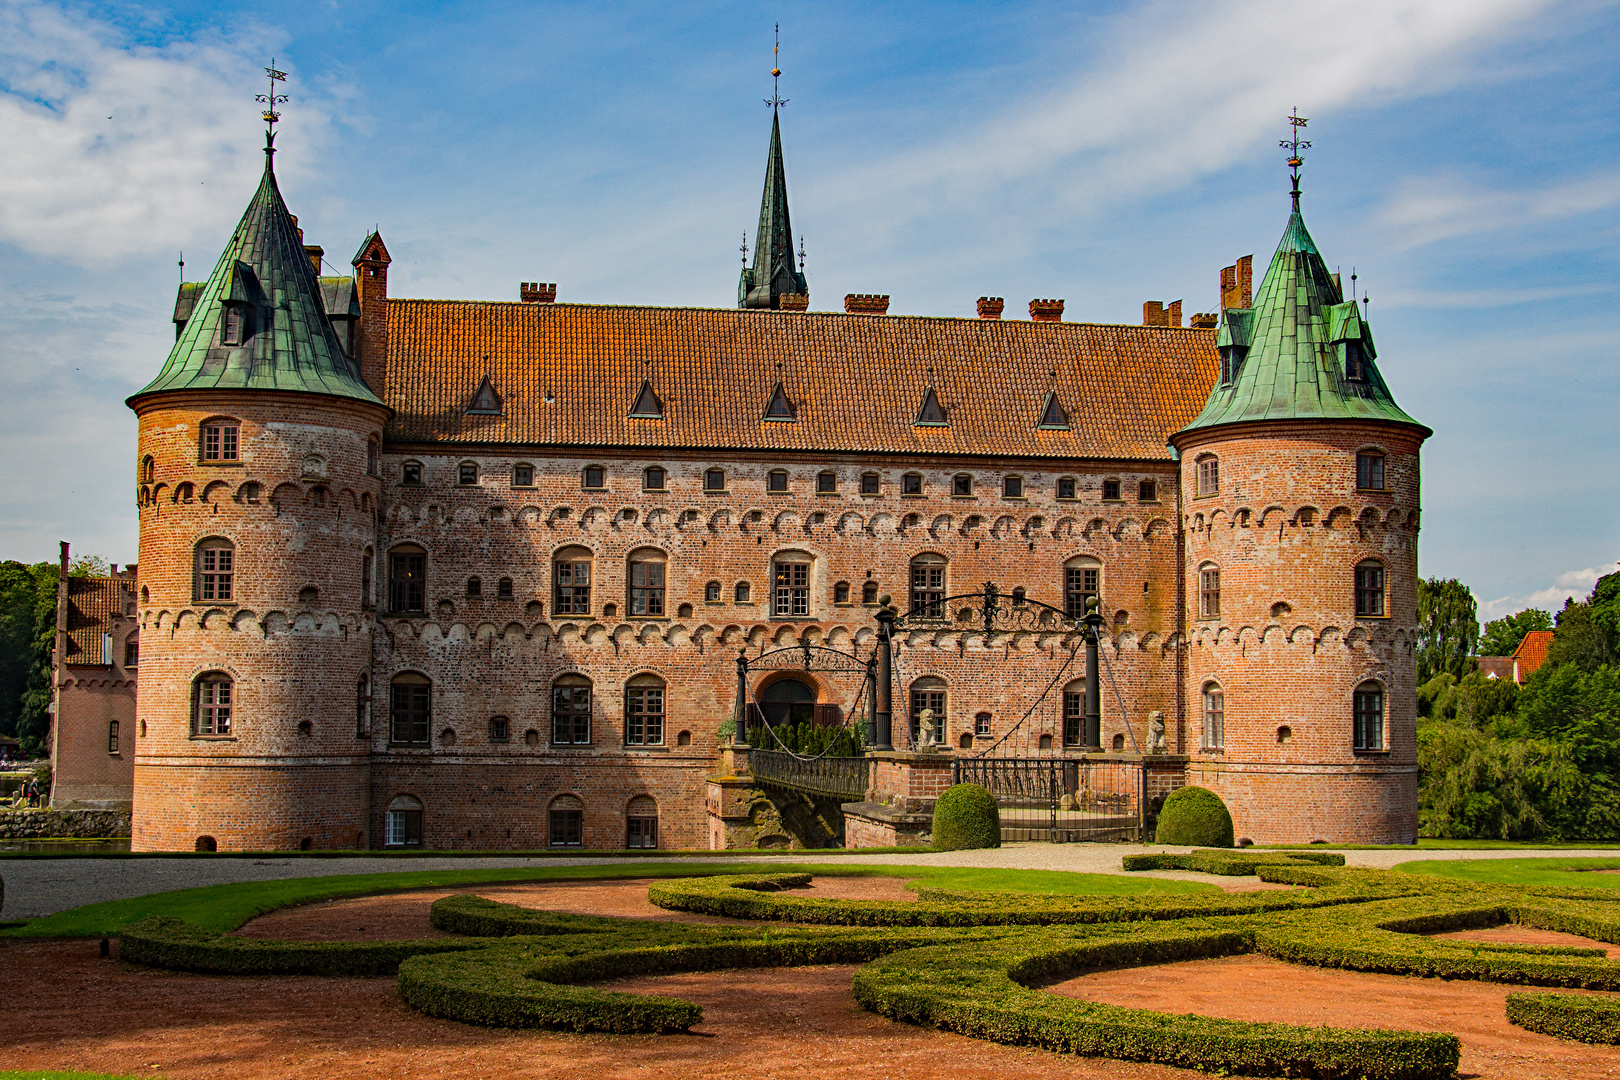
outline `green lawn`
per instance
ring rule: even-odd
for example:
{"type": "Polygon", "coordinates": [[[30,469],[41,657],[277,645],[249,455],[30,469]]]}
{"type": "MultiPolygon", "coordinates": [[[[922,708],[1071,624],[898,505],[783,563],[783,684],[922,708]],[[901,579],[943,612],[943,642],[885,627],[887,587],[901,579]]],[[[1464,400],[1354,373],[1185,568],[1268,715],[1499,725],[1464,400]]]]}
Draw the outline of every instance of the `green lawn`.
{"type": "MultiPolygon", "coordinates": [[[[217,932],[232,931],[252,918],[286,906],[413,889],[505,883],[683,877],[744,873],[759,870],[758,864],[684,864],[666,862],[585,867],[425,871],[313,877],[237,883],[150,894],[139,898],[89,904],[0,931],[0,938],[78,938],[114,936],[127,924],[154,915],[172,916],[217,932]]],[[[1202,883],[1068,872],[927,867],[923,866],[853,866],[834,864],[773,864],[770,872],[855,876],[896,876],[916,879],[931,887],[1060,894],[1129,895],[1198,892],[1216,888],[1202,883]]]]}
{"type": "Polygon", "coordinates": [[[1620,874],[1593,873],[1594,870],[1620,870],[1620,859],[1578,858],[1527,858],[1523,859],[1424,860],[1401,863],[1392,869],[1401,872],[1443,877],[1475,883],[1529,886],[1589,887],[1620,890],[1620,874]]]}
{"type": "MultiPolygon", "coordinates": [[[[1420,838],[1415,845],[1415,850],[1424,851],[1467,850],[1562,850],[1595,849],[1605,850],[1620,849],[1620,840],[1544,842],[1467,839],[1444,839],[1420,838]]],[[[1255,849],[1308,849],[1340,851],[1345,850],[1414,850],[1413,845],[1334,844],[1269,844],[1255,845],[1255,849]]]]}

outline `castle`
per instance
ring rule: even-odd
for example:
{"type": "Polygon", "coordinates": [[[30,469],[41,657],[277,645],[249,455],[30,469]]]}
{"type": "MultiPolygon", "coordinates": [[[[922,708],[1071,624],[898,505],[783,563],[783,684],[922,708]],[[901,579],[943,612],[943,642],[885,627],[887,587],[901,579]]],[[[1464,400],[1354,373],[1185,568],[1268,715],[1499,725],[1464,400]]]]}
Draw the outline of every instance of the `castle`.
{"type": "MultiPolygon", "coordinates": [[[[696,847],[724,844],[704,800],[738,697],[737,654],[793,644],[870,651],[881,601],[912,610],[992,583],[1075,614],[1098,600],[1104,650],[1119,691],[1088,740],[1082,678],[1037,695],[1065,670],[1072,634],[902,631],[894,641],[894,744],[907,749],[929,709],[951,754],[1141,757],[1161,716],[1166,760],[1227,800],[1239,835],[1258,841],[1412,842],[1417,824],[1415,646],[1420,445],[1430,432],[1397,407],[1379,371],[1370,327],[1306,232],[1298,200],[1257,290],[1246,259],[1223,272],[1221,313],[1181,327],[1180,305],[1148,304],[1143,326],[1065,322],[1062,300],[1034,300],[1024,321],[987,296],[973,319],[889,315],[887,296],[853,294],[840,312],[808,311],[808,283],[793,254],[779,121],[774,118],[759,228],[734,309],[558,303],[556,285],[523,282],[517,303],[392,299],[384,238],[367,235],[347,277],[321,276],[322,248],[306,244],[278,189],[268,145],[262,182],[208,280],[180,287],[174,348],[156,378],[128,400],[138,417],[140,675],[134,753],[135,849],[696,847]]],[[[743,688],[765,715],[838,724],[862,708],[860,680],[807,671],[768,671],[743,688]]]]}

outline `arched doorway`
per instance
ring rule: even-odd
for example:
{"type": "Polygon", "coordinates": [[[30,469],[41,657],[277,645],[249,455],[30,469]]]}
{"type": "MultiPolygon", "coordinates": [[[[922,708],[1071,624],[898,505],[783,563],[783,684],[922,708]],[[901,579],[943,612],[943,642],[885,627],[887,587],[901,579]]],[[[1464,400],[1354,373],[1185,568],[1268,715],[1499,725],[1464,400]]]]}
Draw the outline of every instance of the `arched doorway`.
{"type": "Polygon", "coordinates": [[[804,681],[790,677],[775,680],[763,689],[760,698],[760,707],[765,717],[772,726],[813,722],[815,718],[816,691],[804,681]]]}

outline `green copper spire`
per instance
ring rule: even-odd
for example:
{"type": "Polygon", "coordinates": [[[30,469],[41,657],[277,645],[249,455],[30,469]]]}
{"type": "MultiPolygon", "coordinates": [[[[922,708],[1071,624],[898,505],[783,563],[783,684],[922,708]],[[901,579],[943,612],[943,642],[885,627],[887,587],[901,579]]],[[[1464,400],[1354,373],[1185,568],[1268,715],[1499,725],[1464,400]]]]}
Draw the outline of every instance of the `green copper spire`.
{"type": "Polygon", "coordinates": [[[277,186],[272,166],[273,144],[267,143],[265,169],[258,189],[195,304],[159,375],[128,401],[156,392],[195,389],[269,390],[320,394],[382,404],[361,379],[357,363],[347,355],[328,321],[317,275],[277,186]]]}
{"type": "Polygon", "coordinates": [[[1201,413],[1182,432],[1235,423],[1276,420],[1382,420],[1424,427],[1397,406],[1375,363],[1376,352],[1370,327],[1354,302],[1345,302],[1339,284],[1328,270],[1298,211],[1297,178],[1294,210],[1250,308],[1225,308],[1217,342],[1221,355],[1221,374],[1201,413]]]}
{"type": "Polygon", "coordinates": [[[789,213],[779,118],[780,99],[773,99],[773,121],[768,161],[752,267],[742,269],[738,292],[738,307],[780,309],[782,294],[808,294],[806,277],[795,268],[792,231],[789,213]]]}

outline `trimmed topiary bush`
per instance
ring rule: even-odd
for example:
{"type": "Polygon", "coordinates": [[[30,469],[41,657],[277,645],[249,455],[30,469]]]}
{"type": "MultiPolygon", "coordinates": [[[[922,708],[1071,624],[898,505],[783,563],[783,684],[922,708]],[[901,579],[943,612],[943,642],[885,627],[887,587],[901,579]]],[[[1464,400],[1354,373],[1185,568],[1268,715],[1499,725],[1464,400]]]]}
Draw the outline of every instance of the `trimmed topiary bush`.
{"type": "Polygon", "coordinates": [[[1183,845],[1218,848],[1232,848],[1234,844],[1234,828],[1230,813],[1218,795],[1204,787],[1186,786],[1175,790],[1166,798],[1157,823],[1156,842],[1160,844],[1183,845]]]}
{"type": "Polygon", "coordinates": [[[995,848],[1001,847],[1001,827],[997,804],[987,790],[978,784],[962,783],[948,788],[942,793],[935,806],[932,830],[932,844],[936,851],[995,848]]]}

